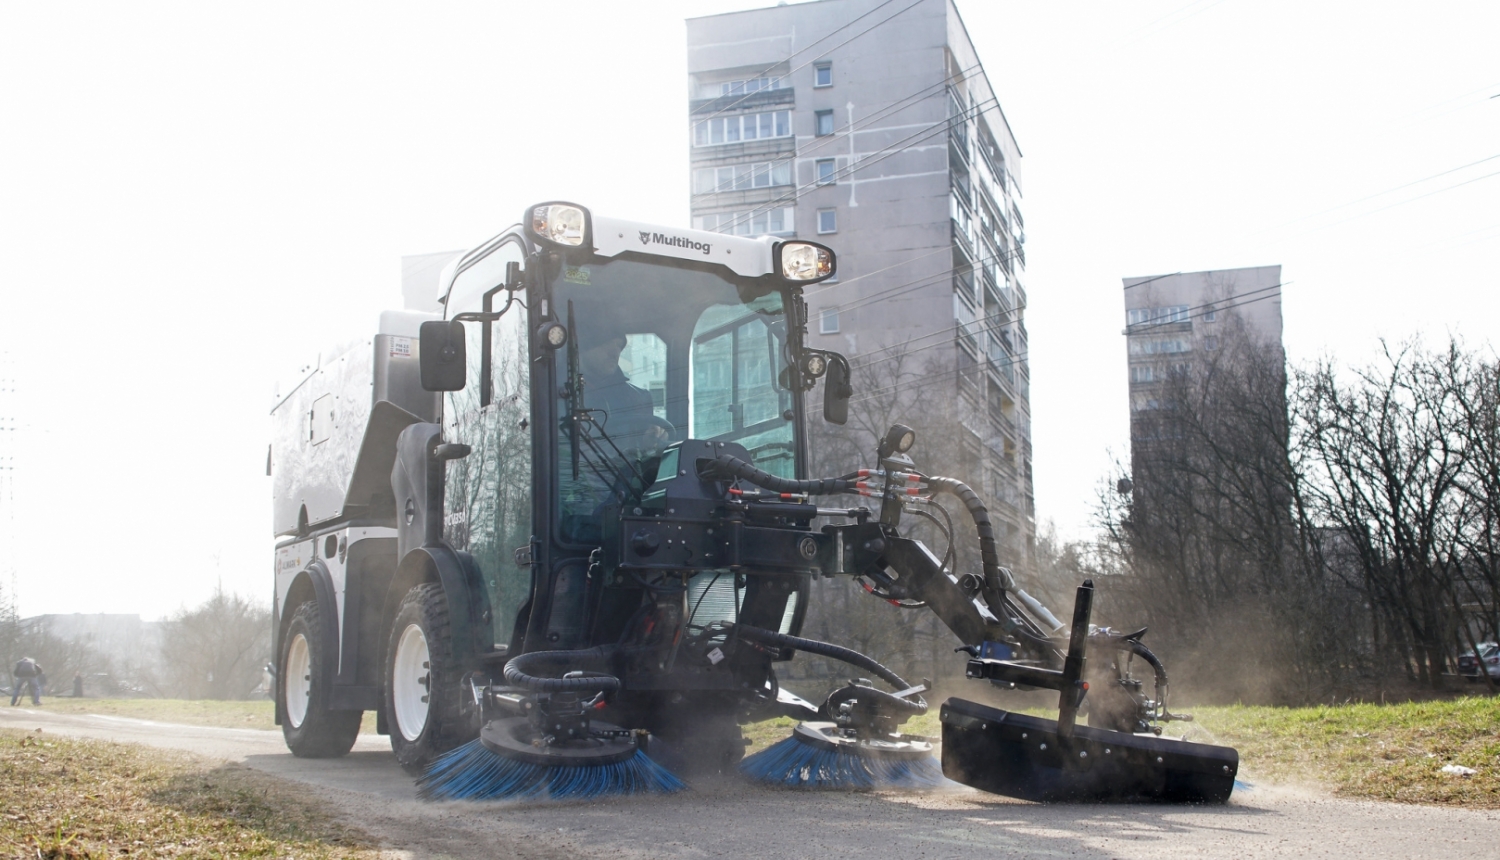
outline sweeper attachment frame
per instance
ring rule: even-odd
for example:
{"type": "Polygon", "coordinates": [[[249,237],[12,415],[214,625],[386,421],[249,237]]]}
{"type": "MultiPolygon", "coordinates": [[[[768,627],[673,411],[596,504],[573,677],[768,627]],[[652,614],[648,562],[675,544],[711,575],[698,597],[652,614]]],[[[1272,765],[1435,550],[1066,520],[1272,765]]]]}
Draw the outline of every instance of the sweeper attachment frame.
{"type": "MultiPolygon", "coordinates": [[[[834,479],[792,480],[757,469],[733,445],[686,442],[676,447],[661,498],[665,509],[650,527],[675,536],[655,542],[637,522],[629,526],[614,568],[628,575],[664,571],[641,562],[671,543],[687,553],[736,559],[792,538],[802,560],[828,575],[853,575],[881,599],[931,608],[965,645],[968,678],[1005,688],[1057,690],[1057,720],[1012,713],[953,697],[941,707],[943,752],[939,769],[929,739],[900,733],[901,723],[926,711],[927,682],[913,685],[873,659],[848,648],[771,630],[743,620],[673,628],[670,640],[638,640],[630,623],[618,643],[583,650],[531,652],[508,661],[503,684],[473,688],[484,726],[476,742],[439,760],[423,781],[423,793],[434,798],[590,796],[618,791],[675,791],[682,785],[645,755],[651,734],[594,719],[616,713],[621,725],[643,722],[630,703],[661,682],[660,671],[686,660],[702,683],[717,675],[744,718],[779,712],[804,718],[789,738],[739,764],[742,773],[761,782],[795,788],[935,788],[946,778],[992,792],[1037,801],[1142,799],[1175,802],[1225,802],[1233,788],[1239,758],[1233,749],[1160,738],[1162,722],[1192,719],[1166,710],[1167,677],[1161,662],[1140,642],[1145,630],[1124,634],[1091,625],[1094,583],[1079,586],[1071,624],[1064,626],[1000,567],[986,510],[963,482],[921,474],[905,454],[915,435],[898,424],[878,451],[882,468],[834,479]],[[983,573],[955,575],[923,544],[899,533],[901,513],[916,505],[932,506],[934,493],[951,493],[965,505],[979,536],[983,573]],[[766,658],[792,650],[816,653],[869,673],[892,688],[888,693],[862,677],[836,688],[818,708],[779,690],[766,658]],[[848,493],[878,498],[880,509],[817,507],[810,496],[848,493]],[[1137,657],[1154,669],[1155,693],[1148,697],[1129,669],[1137,657]],[[804,525],[814,517],[850,520],[810,532],[804,525]],[[1090,725],[1076,725],[1085,707],[1090,725]],[[1103,659],[1092,668],[1089,651],[1103,659]]],[[[659,601],[641,617],[691,619],[696,609],[663,615],[659,601]]],[[[702,765],[669,748],[663,752],[679,769],[702,765]]],[[[658,599],[686,594],[656,582],[658,599]]]]}

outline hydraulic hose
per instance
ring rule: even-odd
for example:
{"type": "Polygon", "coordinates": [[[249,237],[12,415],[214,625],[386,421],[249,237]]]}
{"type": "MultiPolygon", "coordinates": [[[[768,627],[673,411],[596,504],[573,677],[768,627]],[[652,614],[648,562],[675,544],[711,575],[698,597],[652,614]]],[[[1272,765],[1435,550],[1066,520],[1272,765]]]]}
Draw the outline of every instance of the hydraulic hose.
{"type": "Polygon", "coordinates": [[[554,693],[563,692],[580,693],[617,691],[621,685],[620,680],[611,674],[590,672],[578,677],[546,677],[541,674],[548,669],[563,669],[572,672],[579,671],[575,667],[582,663],[610,660],[619,651],[617,646],[600,646],[590,649],[543,651],[525,653],[509,660],[504,667],[504,677],[510,684],[536,692],[554,693]]]}
{"type": "Polygon", "coordinates": [[[1135,638],[1128,638],[1123,640],[1124,649],[1141,658],[1153,667],[1155,678],[1156,702],[1162,713],[1166,714],[1166,698],[1168,686],[1168,678],[1164,666],[1159,658],[1145,646],[1135,638]]]}
{"type": "Polygon", "coordinates": [[[810,480],[800,480],[783,478],[760,469],[751,464],[730,455],[721,455],[712,461],[708,469],[742,479],[762,488],[783,493],[803,493],[811,495],[830,495],[856,492],[856,480],[848,477],[810,480]]]}
{"type": "Polygon", "coordinates": [[[934,492],[945,492],[956,496],[968,511],[978,533],[986,590],[993,593],[986,595],[998,614],[1000,610],[999,602],[1002,595],[1014,586],[1013,576],[1000,565],[994,531],[985,506],[976,493],[968,486],[957,479],[935,476],[929,476],[924,479],[934,492]]]}
{"type": "MultiPolygon", "coordinates": [[[[909,689],[911,685],[891,670],[872,658],[848,648],[816,640],[812,640],[741,624],[734,624],[733,629],[736,634],[745,639],[765,644],[791,648],[830,658],[868,671],[895,687],[898,691],[909,689]]],[[[872,688],[876,696],[916,715],[926,714],[927,704],[920,694],[906,700],[872,688]]]]}

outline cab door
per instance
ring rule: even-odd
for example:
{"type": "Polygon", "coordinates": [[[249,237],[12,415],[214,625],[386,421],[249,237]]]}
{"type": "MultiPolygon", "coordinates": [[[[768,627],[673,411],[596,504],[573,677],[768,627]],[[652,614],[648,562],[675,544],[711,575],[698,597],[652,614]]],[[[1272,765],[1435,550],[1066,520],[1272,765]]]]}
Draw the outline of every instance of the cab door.
{"type": "Polygon", "coordinates": [[[506,236],[485,253],[464,261],[450,291],[446,315],[450,320],[468,314],[504,313],[496,320],[466,321],[467,388],[445,395],[445,440],[470,445],[471,453],[463,459],[449,461],[446,467],[444,538],[454,549],[469,553],[482,571],[491,603],[495,644],[510,643],[518,613],[530,593],[530,570],[517,565],[514,551],[529,544],[533,530],[531,521],[532,439],[530,424],[530,374],[528,327],[524,293],[512,294],[505,285],[507,263],[525,264],[525,251],[518,237],[506,236]]]}

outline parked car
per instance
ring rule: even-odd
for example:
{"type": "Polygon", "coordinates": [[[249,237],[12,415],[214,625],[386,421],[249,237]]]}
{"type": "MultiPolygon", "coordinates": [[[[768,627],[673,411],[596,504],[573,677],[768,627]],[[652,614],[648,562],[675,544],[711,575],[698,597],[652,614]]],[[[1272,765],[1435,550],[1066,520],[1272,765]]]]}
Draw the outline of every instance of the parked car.
{"type": "Polygon", "coordinates": [[[1479,666],[1483,664],[1488,675],[1493,679],[1500,680],[1500,644],[1490,642],[1478,644],[1477,651],[1471,651],[1460,656],[1458,660],[1458,669],[1460,674],[1465,676],[1471,682],[1477,682],[1479,678],[1479,666]]]}

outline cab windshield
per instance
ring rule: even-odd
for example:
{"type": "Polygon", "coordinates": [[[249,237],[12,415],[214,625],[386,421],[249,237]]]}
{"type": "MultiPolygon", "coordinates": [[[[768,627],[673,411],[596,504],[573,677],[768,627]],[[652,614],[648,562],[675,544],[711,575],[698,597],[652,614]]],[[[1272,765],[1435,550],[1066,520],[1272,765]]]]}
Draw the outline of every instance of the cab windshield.
{"type": "Polygon", "coordinates": [[[664,448],[683,439],[733,441],[745,447],[758,467],[787,478],[795,475],[795,426],[791,393],[785,388],[786,322],[782,290],[666,261],[618,259],[564,268],[552,292],[556,317],[570,328],[569,345],[558,355],[559,475],[563,539],[584,544],[598,542],[604,509],[632,504],[653,480],[664,448]]]}

